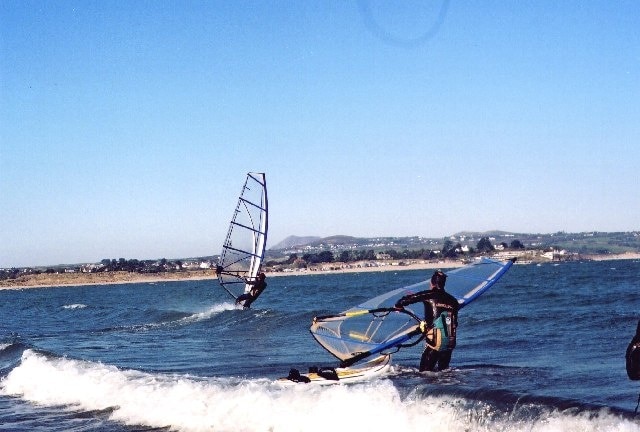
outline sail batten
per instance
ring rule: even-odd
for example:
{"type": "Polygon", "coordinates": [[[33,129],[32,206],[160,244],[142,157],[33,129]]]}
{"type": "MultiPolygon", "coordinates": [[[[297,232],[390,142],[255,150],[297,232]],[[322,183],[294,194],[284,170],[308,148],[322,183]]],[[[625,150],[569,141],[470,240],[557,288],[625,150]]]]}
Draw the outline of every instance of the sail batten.
{"type": "MultiPolygon", "coordinates": [[[[231,247],[226,248],[231,251],[239,252],[240,253],[247,254],[254,257],[261,258],[262,258],[262,255],[255,253],[247,253],[246,251],[238,249],[231,247]]],[[[242,260],[239,260],[235,262],[238,262],[242,260]]],[[[233,264],[232,262],[231,264],[233,264]]]]}
{"type": "Polygon", "coordinates": [[[261,210],[265,210],[267,209],[262,207],[256,203],[249,201],[246,200],[242,198],[239,199],[242,201],[242,202],[257,208],[257,209],[261,210]]]}
{"type": "Polygon", "coordinates": [[[267,234],[259,229],[254,228],[250,226],[244,225],[240,223],[234,222],[231,223],[242,228],[244,228],[246,229],[262,235],[267,234]]]}

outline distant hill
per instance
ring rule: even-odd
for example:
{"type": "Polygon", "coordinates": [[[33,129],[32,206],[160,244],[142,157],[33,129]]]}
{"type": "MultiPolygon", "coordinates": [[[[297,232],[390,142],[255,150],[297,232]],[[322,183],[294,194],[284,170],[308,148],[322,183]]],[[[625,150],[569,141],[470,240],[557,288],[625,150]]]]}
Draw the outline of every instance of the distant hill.
{"type": "Polygon", "coordinates": [[[269,248],[272,251],[304,247],[321,248],[345,246],[354,247],[370,247],[376,244],[390,244],[397,242],[404,244],[414,243],[420,237],[385,237],[367,238],[342,235],[328,236],[330,237],[304,236],[290,236],[281,242],[269,248]]]}
{"type": "Polygon", "coordinates": [[[484,232],[462,231],[452,235],[452,237],[462,237],[460,236],[469,237],[476,237],[480,238],[485,237],[503,237],[508,236],[519,235],[521,234],[517,234],[499,230],[493,230],[484,232]]]}
{"type": "Polygon", "coordinates": [[[340,235],[335,235],[329,237],[321,238],[309,243],[310,246],[318,246],[322,244],[327,245],[331,245],[335,246],[342,245],[357,243],[358,241],[363,240],[352,236],[340,235]]]}
{"type": "Polygon", "coordinates": [[[441,248],[445,241],[450,241],[474,247],[481,238],[488,237],[494,245],[501,243],[509,244],[514,240],[519,240],[525,247],[535,249],[554,248],[587,254],[591,253],[600,254],[632,252],[640,252],[640,231],[622,232],[588,232],[574,233],[560,232],[543,234],[539,233],[514,233],[498,230],[485,231],[487,232],[463,231],[445,237],[429,238],[417,236],[409,237],[379,237],[367,238],[342,235],[336,235],[327,237],[309,236],[290,236],[268,249],[274,253],[282,252],[286,250],[306,247],[319,250],[345,247],[358,249],[363,248],[379,250],[390,249],[406,249],[424,248],[433,250],[441,248]]]}
{"type": "Polygon", "coordinates": [[[317,241],[322,238],[318,236],[297,236],[293,235],[289,236],[280,242],[275,245],[268,248],[274,250],[287,249],[297,247],[305,246],[309,244],[317,241]]]}
{"type": "MultiPolygon", "coordinates": [[[[327,247],[336,246],[371,246],[377,244],[397,244],[405,246],[410,245],[421,245],[427,243],[442,243],[444,238],[425,238],[417,236],[409,237],[357,237],[345,235],[335,235],[327,237],[309,236],[289,236],[279,243],[268,248],[273,251],[301,247],[310,247],[314,248],[323,246],[327,247]]],[[[486,233],[470,232],[460,232],[453,235],[453,237],[481,238],[485,236],[492,237],[498,233],[500,238],[510,234],[502,231],[491,231],[486,233]]]]}

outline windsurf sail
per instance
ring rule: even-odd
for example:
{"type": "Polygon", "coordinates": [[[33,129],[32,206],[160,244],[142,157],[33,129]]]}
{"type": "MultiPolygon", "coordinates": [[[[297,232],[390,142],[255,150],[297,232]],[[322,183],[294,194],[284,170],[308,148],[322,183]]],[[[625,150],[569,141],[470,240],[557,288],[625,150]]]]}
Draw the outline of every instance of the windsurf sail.
{"type": "Polygon", "coordinates": [[[255,281],[263,261],[266,247],[268,224],[268,205],[265,173],[248,173],[233,214],[216,271],[220,285],[235,299],[250,290],[251,286],[246,281],[255,281]]]}
{"type": "MultiPolygon", "coordinates": [[[[429,279],[419,283],[385,293],[358,305],[339,314],[315,317],[310,328],[310,332],[319,344],[341,361],[341,366],[346,367],[374,354],[395,351],[405,346],[415,345],[424,337],[419,325],[424,313],[422,303],[409,305],[402,309],[394,308],[395,303],[403,296],[430,289],[429,279]]],[[[502,261],[483,258],[468,265],[447,272],[446,291],[458,299],[461,308],[471,303],[496,283],[513,264],[513,260],[502,261]]]]}

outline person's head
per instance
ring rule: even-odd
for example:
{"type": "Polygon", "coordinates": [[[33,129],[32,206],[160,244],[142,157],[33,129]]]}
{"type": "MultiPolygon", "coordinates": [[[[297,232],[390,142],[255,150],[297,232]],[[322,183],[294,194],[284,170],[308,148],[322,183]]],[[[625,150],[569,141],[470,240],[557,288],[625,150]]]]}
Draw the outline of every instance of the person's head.
{"type": "Polygon", "coordinates": [[[261,280],[265,280],[266,278],[266,277],[265,273],[261,272],[260,274],[259,272],[258,279],[261,280]]]}
{"type": "Polygon", "coordinates": [[[445,286],[447,275],[440,270],[436,270],[433,274],[431,278],[431,288],[434,289],[444,290],[445,286]]]}

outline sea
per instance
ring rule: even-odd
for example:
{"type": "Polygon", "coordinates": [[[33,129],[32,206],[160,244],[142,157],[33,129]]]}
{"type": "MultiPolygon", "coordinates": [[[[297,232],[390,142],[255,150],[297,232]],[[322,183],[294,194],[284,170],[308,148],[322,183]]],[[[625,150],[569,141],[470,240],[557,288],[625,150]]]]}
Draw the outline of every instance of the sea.
{"type": "Polygon", "coordinates": [[[311,366],[336,366],[338,361],[315,342],[308,329],[314,316],[339,312],[381,293],[428,279],[432,270],[407,270],[337,274],[311,274],[270,277],[265,291],[249,310],[238,309],[216,280],[0,290],[0,431],[323,431],[577,431],[640,431],[640,414],[635,413],[640,391],[640,382],[627,379],[624,354],[640,319],[640,260],[514,265],[494,287],[460,312],[457,345],[448,371],[419,373],[420,345],[400,350],[392,356],[393,366],[387,375],[360,383],[319,386],[306,384],[284,385],[277,380],[294,368],[304,372],[311,366]]]}

